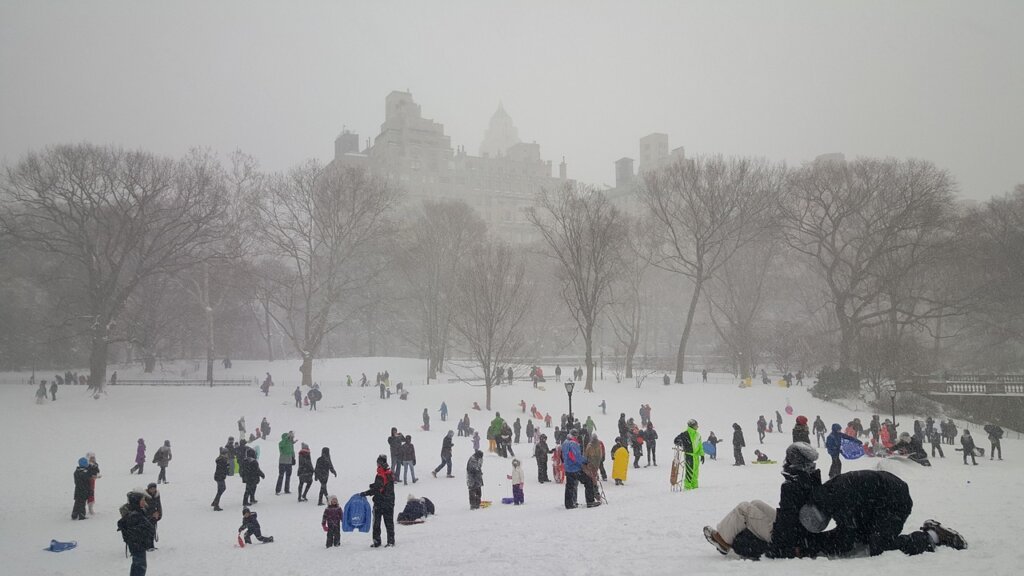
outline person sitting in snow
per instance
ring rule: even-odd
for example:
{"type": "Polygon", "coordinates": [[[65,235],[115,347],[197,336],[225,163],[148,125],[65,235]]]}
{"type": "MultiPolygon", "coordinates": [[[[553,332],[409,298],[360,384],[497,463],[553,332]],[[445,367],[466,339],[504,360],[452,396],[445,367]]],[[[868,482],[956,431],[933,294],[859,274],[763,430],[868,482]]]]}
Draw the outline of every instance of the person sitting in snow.
{"type": "Polygon", "coordinates": [[[756,457],[756,461],[761,463],[768,462],[769,460],[768,456],[764,453],[759,450],[760,449],[755,449],[754,453],[756,457]]]}
{"type": "Polygon", "coordinates": [[[244,507],[242,511],[243,521],[238,530],[239,536],[244,532],[244,541],[247,545],[252,543],[252,537],[254,537],[262,543],[269,543],[274,541],[273,536],[263,536],[261,532],[261,527],[257,518],[257,513],[250,511],[249,507],[244,507]]]}

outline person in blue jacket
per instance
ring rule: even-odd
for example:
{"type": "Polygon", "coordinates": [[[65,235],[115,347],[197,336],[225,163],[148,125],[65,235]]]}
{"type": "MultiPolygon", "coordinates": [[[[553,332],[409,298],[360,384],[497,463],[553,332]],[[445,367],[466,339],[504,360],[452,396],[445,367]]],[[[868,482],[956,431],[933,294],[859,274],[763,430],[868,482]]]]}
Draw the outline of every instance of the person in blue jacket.
{"type": "Polygon", "coordinates": [[[358,529],[361,532],[365,533],[370,531],[372,508],[364,495],[358,493],[351,496],[345,506],[342,521],[342,531],[347,532],[352,532],[358,529]]]}
{"type": "Polygon", "coordinates": [[[831,427],[832,431],[826,439],[826,449],[832,460],[829,472],[829,479],[834,478],[842,473],[842,467],[840,457],[840,453],[843,440],[848,440],[860,443],[858,440],[847,435],[842,432],[840,424],[834,422],[831,427]]]}
{"type": "Polygon", "coordinates": [[[586,504],[588,508],[599,506],[600,502],[595,497],[596,488],[594,482],[583,470],[583,465],[587,463],[587,459],[583,455],[577,440],[579,430],[573,429],[561,446],[564,467],[566,476],[564,504],[567,509],[577,508],[578,488],[579,483],[584,484],[586,504]]]}
{"type": "Polygon", "coordinates": [[[439,409],[441,421],[446,421],[448,413],[448,408],[445,402],[443,400],[439,409]]]}

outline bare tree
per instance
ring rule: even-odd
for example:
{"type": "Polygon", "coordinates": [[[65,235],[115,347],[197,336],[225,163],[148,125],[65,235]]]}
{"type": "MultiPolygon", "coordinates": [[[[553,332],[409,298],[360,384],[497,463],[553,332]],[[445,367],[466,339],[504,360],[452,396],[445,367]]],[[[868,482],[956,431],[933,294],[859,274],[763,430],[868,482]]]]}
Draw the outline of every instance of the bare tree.
{"type": "Polygon", "coordinates": [[[319,352],[325,337],[344,321],[341,310],[347,299],[368,289],[382,265],[383,245],[392,229],[386,218],[398,199],[398,191],[386,183],[369,175],[364,169],[349,167],[325,168],[315,161],[309,161],[283,174],[269,178],[257,208],[266,254],[287,264],[290,274],[283,277],[275,275],[264,278],[274,286],[264,294],[273,302],[270,313],[302,358],[301,372],[303,385],[312,385],[312,362],[319,352]]]}
{"type": "Polygon", "coordinates": [[[594,369],[593,354],[593,332],[602,311],[610,302],[612,284],[617,274],[621,273],[621,258],[626,239],[625,217],[602,193],[584,185],[570,183],[555,191],[544,190],[537,198],[537,206],[530,209],[527,214],[529,221],[539,230],[552,258],[559,264],[558,273],[562,282],[562,296],[576,323],[585,345],[586,373],[585,390],[593,392],[594,369]]]}
{"type": "Polygon", "coordinates": [[[737,250],[755,240],[770,221],[783,180],[784,169],[761,161],[742,158],[725,159],[718,156],[679,161],[659,170],[646,173],[641,191],[641,199],[652,216],[658,240],[652,262],[656,266],[682,276],[693,286],[677,353],[675,383],[682,383],[686,348],[701,295],[706,283],[732,256],[737,250]]]}
{"type": "Polygon", "coordinates": [[[708,288],[705,295],[709,310],[709,317],[719,336],[728,348],[739,367],[740,379],[751,377],[751,369],[756,359],[759,342],[759,323],[762,317],[769,285],[774,278],[773,268],[778,248],[767,230],[763,230],[758,240],[742,246],[708,278],[708,288]]]}
{"type": "Polygon", "coordinates": [[[105,382],[110,333],[125,304],[142,282],[156,275],[171,274],[204,260],[222,233],[217,227],[226,204],[222,195],[193,185],[181,164],[143,152],[127,152],[118,148],[83,144],[52,147],[40,153],[32,153],[6,172],[4,208],[0,209],[0,231],[31,247],[61,255],[79,274],[90,338],[90,381],[105,382]]]}
{"type": "Polygon", "coordinates": [[[934,253],[931,246],[947,224],[947,214],[951,204],[953,184],[947,174],[929,163],[920,161],[859,159],[851,162],[827,161],[810,164],[792,175],[785,199],[781,204],[780,229],[786,241],[816,273],[826,287],[829,306],[839,328],[839,366],[849,368],[859,334],[864,328],[878,325],[888,320],[895,326],[930,316],[930,311],[914,311],[906,302],[922,295],[907,280],[903,270],[914,270],[925,257],[934,253]]]}
{"type": "MultiPolygon", "coordinates": [[[[649,228],[643,220],[634,220],[629,224],[628,241],[629,249],[622,263],[622,272],[614,287],[614,301],[611,307],[611,324],[617,340],[625,347],[625,378],[633,378],[634,358],[643,335],[642,324],[649,297],[647,285],[651,260],[650,256],[651,244],[648,232],[649,228]]],[[[621,380],[616,371],[617,382],[621,380]]]]}
{"type": "Polygon", "coordinates": [[[470,354],[482,369],[486,391],[486,409],[491,410],[491,388],[501,383],[501,377],[496,371],[496,367],[511,365],[523,344],[522,325],[530,306],[531,296],[525,277],[525,266],[508,245],[493,241],[478,245],[461,260],[458,270],[452,324],[468,348],[470,354]]]}
{"type": "Polygon", "coordinates": [[[456,272],[460,262],[472,247],[482,242],[486,235],[486,224],[467,203],[459,201],[427,202],[423,204],[422,209],[410,226],[396,256],[396,261],[399,273],[405,280],[404,284],[408,289],[408,299],[416,305],[419,319],[420,335],[425,344],[428,361],[428,378],[433,379],[442,367],[446,352],[453,311],[452,298],[455,292],[456,272]]]}

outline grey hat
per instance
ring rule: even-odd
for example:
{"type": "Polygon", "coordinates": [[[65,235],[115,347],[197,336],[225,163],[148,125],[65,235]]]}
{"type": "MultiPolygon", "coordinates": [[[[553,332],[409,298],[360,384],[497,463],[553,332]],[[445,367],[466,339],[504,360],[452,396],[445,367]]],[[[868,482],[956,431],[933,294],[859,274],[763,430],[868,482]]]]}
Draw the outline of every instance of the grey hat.
{"type": "Polygon", "coordinates": [[[687,422],[687,426],[692,428],[696,428],[698,427],[698,423],[695,419],[691,419],[687,422]]]}
{"type": "Polygon", "coordinates": [[[802,442],[795,442],[786,449],[785,466],[790,468],[807,472],[813,471],[816,467],[815,461],[817,460],[818,454],[817,450],[809,444],[802,442]]]}
{"type": "Polygon", "coordinates": [[[806,504],[799,510],[799,519],[803,527],[811,533],[819,533],[825,530],[829,523],[830,519],[828,515],[812,504],[806,504]]]}

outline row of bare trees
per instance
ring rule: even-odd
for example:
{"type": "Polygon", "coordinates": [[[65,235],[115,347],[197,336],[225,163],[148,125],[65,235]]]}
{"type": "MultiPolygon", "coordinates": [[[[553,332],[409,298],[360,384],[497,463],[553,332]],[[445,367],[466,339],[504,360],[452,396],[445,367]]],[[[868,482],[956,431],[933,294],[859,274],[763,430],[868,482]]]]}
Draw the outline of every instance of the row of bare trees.
{"type": "MultiPolygon", "coordinates": [[[[447,200],[406,207],[399,188],[361,169],[307,162],[281,173],[262,173],[253,158],[237,153],[224,162],[202,150],[177,160],[110,147],[70,144],[31,154],[6,170],[0,219],[1,257],[12,272],[0,285],[0,317],[21,328],[41,356],[58,358],[77,341],[88,348],[92,377],[104,379],[110,343],[130,341],[150,368],[174,334],[188,333],[204,342],[207,378],[213,380],[214,359],[257,333],[269,359],[288,351],[301,358],[302,382],[313,382],[313,359],[340,348],[341,339],[374,341],[374,333],[387,332],[428,360],[428,378],[434,378],[453,354],[471,357],[480,368],[488,393],[497,380],[496,370],[542,349],[577,345],[583,351],[587,390],[593,390],[596,352],[613,338],[624,354],[627,378],[653,323],[672,323],[675,380],[682,383],[691,335],[716,340],[744,378],[766,362],[784,371],[833,363],[865,373],[874,386],[947,358],[939,350],[980,358],[978,350],[1000,350],[1003,365],[1019,363],[1024,321],[1020,296],[1024,248],[1024,189],[971,209],[956,203],[953,179],[930,163],[913,160],[822,161],[795,168],[754,159],[711,157],[683,160],[644,174],[635,192],[640,210],[625,213],[600,190],[574,183],[541,192],[526,215],[541,241],[535,246],[510,248],[490,238],[485,222],[468,204],[447,200]],[[550,328],[557,325],[575,326],[575,338],[550,328]]],[[[12,365],[16,340],[1,340],[0,358],[12,365]]]]}

